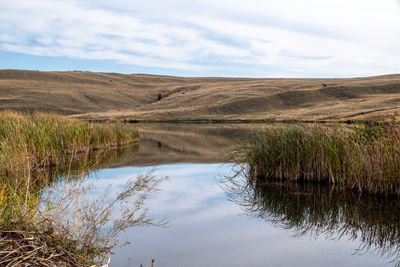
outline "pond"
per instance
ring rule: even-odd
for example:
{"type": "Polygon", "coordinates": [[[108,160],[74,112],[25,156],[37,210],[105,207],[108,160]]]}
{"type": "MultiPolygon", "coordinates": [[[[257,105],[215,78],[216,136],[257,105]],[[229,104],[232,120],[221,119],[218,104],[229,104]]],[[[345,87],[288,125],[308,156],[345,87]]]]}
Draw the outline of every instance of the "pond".
{"type": "Polygon", "coordinates": [[[169,177],[158,185],[161,190],[153,193],[144,205],[148,210],[148,215],[156,220],[164,219],[169,223],[161,227],[132,227],[119,235],[120,242],[130,241],[130,245],[114,249],[110,266],[150,266],[154,257],[156,266],[328,266],[396,266],[400,241],[400,200],[359,195],[349,192],[338,192],[333,188],[320,185],[269,184],[255,187],[247,184],[243,176],[235,176],[239,167],[230,162],[227,155],[234,149],[239,141],[250,135],[252,130],[271,126],[234,124],[146,124],[131,126],[139,129],[140,141],[138,151],[122,153],[112,162],[91,174],[89,179],[96,179],[96,192],[112,184],[111,191],[119,192],[127,180],[141,174],[151,172],[158,177],[169,177]]]}

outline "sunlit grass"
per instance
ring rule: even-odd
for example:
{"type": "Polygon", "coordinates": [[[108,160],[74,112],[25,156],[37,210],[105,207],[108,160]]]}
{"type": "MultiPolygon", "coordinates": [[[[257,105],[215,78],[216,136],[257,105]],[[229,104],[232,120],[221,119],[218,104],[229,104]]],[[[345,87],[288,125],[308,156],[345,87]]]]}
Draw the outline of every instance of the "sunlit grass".
{"type": "Polygon", "coordinates": [[[272,95],[280,94],[282,91],[278,90],[278,91],[272,93],[272,95]]]}
{"type": "Polygon", "coordinates": [[[313,88],[309,88],[301,89],[304,91],[312,91],[322,89],[319,87],[311,87],[313,88]]]}

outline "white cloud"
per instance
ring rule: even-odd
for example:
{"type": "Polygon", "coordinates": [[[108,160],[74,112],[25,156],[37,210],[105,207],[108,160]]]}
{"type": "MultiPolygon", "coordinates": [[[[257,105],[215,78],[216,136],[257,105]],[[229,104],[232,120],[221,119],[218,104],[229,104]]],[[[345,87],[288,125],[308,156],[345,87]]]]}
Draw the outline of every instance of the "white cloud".
{"type": "Polygon", "coordinates": [[[250,70],[263,70],[271,75],[286,76],[337,76],[370,75],[397,72],[400,65],[400,8],[396,0],[375,1],[371,0],[329,0],[325,1],[313,0],[297,1],[293,0],[269,1],[247,0],[192,1],[166,0],[129,1],[125,0],[105,1],[69,0],[52,1],[48,0],[15,1],[0,1],[0,50],[47,56],[62,56],[87,59],[112,60],[120,63],[159,68],[169,68],[194,72],[223,74],[233,68],[246,73],[250,70]]]}

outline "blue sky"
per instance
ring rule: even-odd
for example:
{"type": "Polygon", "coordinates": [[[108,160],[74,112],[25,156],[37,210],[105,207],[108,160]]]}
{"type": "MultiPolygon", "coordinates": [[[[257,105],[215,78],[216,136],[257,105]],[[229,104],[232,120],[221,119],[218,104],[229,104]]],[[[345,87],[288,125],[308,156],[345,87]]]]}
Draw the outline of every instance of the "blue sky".
{"type": "Polygon", "coordinates": [[[129,0],[99,1],[79,0],[14,0],[0,2],[0,68],[47,70],[83,70],[128,73],[146,73],[185,76],[295,77],[348,77],[400,73],[400,0],[394,0],[305,0],[301,1],[295,0],[149,0],[143,1],[129,0]]]}

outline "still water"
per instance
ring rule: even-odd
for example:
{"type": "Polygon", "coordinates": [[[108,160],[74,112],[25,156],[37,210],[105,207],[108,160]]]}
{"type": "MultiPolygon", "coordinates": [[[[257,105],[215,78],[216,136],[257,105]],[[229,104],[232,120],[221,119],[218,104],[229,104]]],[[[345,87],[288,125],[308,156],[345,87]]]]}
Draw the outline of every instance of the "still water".
{"type": "Polygon", "coordinates": [[[131,244],[114,250],[110,266],[150,266],[151,259],[155,258],[155,266],[167,267],[172,266],[357,266],[396,266],[400,239],[400,202],[395,199],[386,199],[336,192],[334,188],[312,185],[288,185],[272,184],[257,186],[249,185],[242,176],[233,178],[238,168],[227,159],[227,154],[235,148],[236,143],[250,134],[251,130],[265,126],[259,125],[154,125],[137,125],[141,137],[138,151],[119,155],[114,162],[95,172],[97,190],[93,194],[112,183],[112,191],[118,192],[131,177],[153,171],[156,177],[169,177],[159,184],[160,191],[153,193],[145,204],[149,216],[156,220],[165,219],[169,223],[164,227],[133,227],[120,234],[119,241],[130,241],[131,244]]]}

